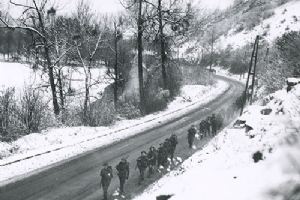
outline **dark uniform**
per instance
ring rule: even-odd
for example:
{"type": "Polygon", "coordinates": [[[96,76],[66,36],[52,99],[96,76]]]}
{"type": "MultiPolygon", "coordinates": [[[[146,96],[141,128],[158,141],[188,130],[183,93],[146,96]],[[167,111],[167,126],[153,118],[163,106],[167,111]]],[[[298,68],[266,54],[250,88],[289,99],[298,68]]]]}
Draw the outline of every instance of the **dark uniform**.
{"type": "Polygon", "coordinates": [[[166,152],[166,162],[169,156],[170,158],[171,156],[171,147],[172,149],[171,145],[172,146],[171,142],[169,138],[165,139],[165,140],[163,144],[164,148],[166,152]]]}
{"type": "Polygon", "coordinates": [[[202,120],[199,125],[199,129],[201,136],[201,140],[202,138],[207,136],[207,131],[206,124],[205,120],[202,120]]]}
{"type": "Polygon", "coordinates": [[[178,140],[176,135],[174,134],[172,134],[170,138],[171,147],[170,150],[170,158],[173,163],[173,161],[174,155],[176,147],[178,143],[178,140]]]}
{"type": "Polygon", "coordinates": [[[217,131],[217,120],[215,114],[213,114],[210,119],[211,127],[211,131],[213,136],[215,136],[217,131]]]}
{"type": "Polygon", "coordinates": [[[157,163],[157,153],[155,147],[151,146],[149,151],[147,155],[148,162],[149,172],[148,176],[152,175],[154,172],[155,167],[157,163]]]}
{"type": "Polygon", "coordinates": [[[211,118],[209,117],[207,117],[205,121],[207,135],[210,136],[211,134],[211,118]]]}
{"type": "Polygon", "coordinates": [[[147,155],[145,151],[142,151],[141,154],[142,155],[138,157],[137,162],[136,168],[138,168],[140,172],[140,175],[139,184],[144,180],[145,170],[146,170],[148,166],[148,162],[147,155]]]}
{"type": "Polygon", "coordinates": [[[194,142],[195,136],[197,132],[197,131],[194,125],[192,125],[190,129],[188,131],[188,140],[189,148],[192,148],[194,142]]]}
{"type": "Polygon", "coordinates": [[[163,144],[162,143],[159,145],[158,152],[158,157],[157,161],[158,161],[157,163],[158,167],[161,166],[165,166],[166,161],[167,157],[167,153],[165,149],[163,144]]]}
{"type": "Polygon", "coordinates": [[[118,175],[120,183],[120,192],[123,193],[124,193],[124,186],[125,182],[129,177],[129,164],[125,158],[123,158],[116,167],[117,171],[118,171],[118,175]]]}
{"type": "Polygon", "coordinates": [[[111,180],[113,177],[112,167],[110,166],[106,163],[105,163],[103,168],[100,173],[101,180],[100,182],[102,183],[100,183],[103,189],[104,200],[107,200],[107,194],[108,188],[111,182],[111,180]]]}

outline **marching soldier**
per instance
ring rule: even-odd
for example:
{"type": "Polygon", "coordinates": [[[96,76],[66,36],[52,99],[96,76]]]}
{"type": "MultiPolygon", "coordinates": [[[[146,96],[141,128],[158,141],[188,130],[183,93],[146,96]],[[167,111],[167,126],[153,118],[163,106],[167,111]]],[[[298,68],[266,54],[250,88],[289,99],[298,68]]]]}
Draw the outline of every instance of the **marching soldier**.
{"type": "Polygon", "coordinates": [[[192,125],[188,131],[188,140],[189,148],[192,148],[193,146],[194,141],[196,133],[197,133],[197,129],[196,129],[195,125],[192,125]]]}
{"type": "Polygon", "coordinates": [[[211,131],[213,136],[215,136],[217,131],[217,120],[215,114],[212,114],[211,119],[210,117],[211,131]]]}
{"type": "Polygon", "coordinates": [[[205,121],[206,123],[206,127],[207,135],[210,136],[211,134],[211,117],[209,117],[211,116],[207,117],[205,121]]]}
{"type": "Polygon", "coordinates": [[[171,147],[170,150],[170,158],[173,164],[174,155],[177,144],[178,144],[178,140],[176,135],[174,134],[172,134],[170,138],[171,147]]]}
{"type": "Polygon", "coordinates": [[[107,199],[108,188],[110,184],[113,177],[112,167],[110,166],[106,163],[103,166],[103,168],[100,173],[101,180],[100,181],[100,188],[102,185],[103,190],[104,200],[108,200],[107,199]]]}
{"type": "Polygon", "coordinates": [[[200,124],[199,125],[199,129],[201,136],[200,134],[201,138],[202,140],[202,138],[207,136],[206,133],[207,135],[206,131],[207,133],[206,129],[207,131],[206,124],[205,120],[201,120],[200,124]]]}
{"type": "Polygon", "coordinates": [[[129,175],[129,164],[126,159],[127,158],[122,158],[118,165],[117,164],[116,168],[118,172],[118,175],[120,183],[120,193],[124,193],[124,185],[126,181],[127,179],[128,181],[129,175]]]}
{"type": "Polygon", "coordinates": [[[144,151],[142,151],[140,156],[138,157],[137,162],[136,168],[138,168],[140,173],[140,176],[139,183],[140,185],[143,180],[144,180],[145,170],[147,169],[148,165],[147,153],[144,151]]]}
{"type": "Polygon", "coordinates": [[[168,157],[171,157],[171,150],[172,146],[171,148],[172,145],[170,139],[171,138],[166,138],[163,144],[163,146],[165,150],[166,153],[165,162],[167,162],[168,157]]]}
{"type": "Polygon", "coordinates": [[[157,154],[156,150],[154,146],[151,146],[147,155],[148,161],[148,165],[149,171],[148,176],[150,177],[154,172],[155,167],[157,163],[157,154]]]}
{"type": "Polygon", "coordinates": [[[157,161],[158,168],[161,166],[165,166],[165,161],[166,163],[165,159],[166,161],[167,154],[163,144],[162,142],[159,146],[158,151],[158,155],[157,159],[158,163],[157,161]]]}

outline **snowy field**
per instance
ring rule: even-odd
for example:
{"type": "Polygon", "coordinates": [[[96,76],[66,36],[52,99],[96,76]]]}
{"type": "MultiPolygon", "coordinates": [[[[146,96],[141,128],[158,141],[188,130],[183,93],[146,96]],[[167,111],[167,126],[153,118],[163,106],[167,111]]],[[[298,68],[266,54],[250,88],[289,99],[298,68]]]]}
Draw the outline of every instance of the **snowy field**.
{"type": "Polygon", "coordinates": [[[166,123],[212,100],[226,91],[229,87],[227,83],[219,80],[214,86],[188,85],[183,87],[181,95],[172,102],[165,111],[158,112],[135,120],[123,120],[110,127],[71,127],[45,130],[41,134],[35,133],[23,137],[12,143],[0,143],[0,155],[2,158],[0,161],[0,185],[19,179],[23,177],[47,168],[51,164],[58,163],[58,162],[92,150],[99,147],[111,144],[127,137],[132,136],[150,128],[161,125],[161,123],[166,123]]]}
{"type": "Polygon", "coordinates": [[[240,119],[245,120],[247,126],[251,126],[253,129],[246,133],[245,128],[237,128],[229,127],[224,130],[201,150],[196,153],[190,158],[184,162],[180,168],[171,172],[147,188],[144,193],[136,197],[134,200],[152,200],[161,195],[173,195],[172,200],[193,199],[197,200],[201,199],[210,200],[278,200],[300,200],[299,190],[300,186],[300,122],[300,84],[294,89],[288,93],[284,90],[279,91],[269,96],[265,106],[256,105],[250,106],[240,119]],[[259,151],[263,158],[254,163],[253,155],[259,151]],[[268,115],[261,114],[262,109],[272,109],[272,112],[268,115]]]}
{"type": "MultiPolygon", "coordinates": [[[[4,62],[0,62],[0,88],[14,87],[17,95],[21,94],[26,86],[30,86],[34,88],[38,87],[41,88],[46,85],[48,81],[47,78],[48,76],[44,74],[40,69],[35,71],[30,68],[29,65],[21,63],[4,62]]],[[[67,80],[67,84],[73,89],[75,89],[75,93],[82,96],[84,89],[84,72],[82,68],[71,67],[63,67],[63,74],[67,76],[67,77],[72,80],[70,84],[70,80],[67,80]]],[[[105,88],[108,85],[113,81],[106,76],[106,69],[107,68],[103,67],[98,69],[91,69],[92,78],[92,82],[98,80],[102,81],[98,84],[96,84],[91,87],[91,96],[94,97],[98,96],[105,88]]],[[[47,98],[51,98],[46,95],[51,93],[45,90],[45,94],[47,98]]]]}

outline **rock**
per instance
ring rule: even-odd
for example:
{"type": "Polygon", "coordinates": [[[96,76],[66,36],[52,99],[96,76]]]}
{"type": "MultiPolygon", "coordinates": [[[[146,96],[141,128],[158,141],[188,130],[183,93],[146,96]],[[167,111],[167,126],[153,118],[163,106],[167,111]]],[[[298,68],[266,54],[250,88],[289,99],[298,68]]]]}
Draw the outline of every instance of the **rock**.
{"type": "Polygon", "coordinates": [[[159,195],[161,196],[157,196],[156,199],[157,200],[166,200],[170,199],[173,195],[159,195]]]}
{"type": "Polygon", "coordinates": [[[252,157],[255,163],[260,162],[258,161],[263,160],[263,154],[259,151],[258,151],[254,153],[252,157]]]}
{"type": "Polygon", "coordinates": [[[270,108],[264,108],[266,109],[262,109],[261,112],[262,115],[269,115],[272,111],[272,109],[270,108]]]}

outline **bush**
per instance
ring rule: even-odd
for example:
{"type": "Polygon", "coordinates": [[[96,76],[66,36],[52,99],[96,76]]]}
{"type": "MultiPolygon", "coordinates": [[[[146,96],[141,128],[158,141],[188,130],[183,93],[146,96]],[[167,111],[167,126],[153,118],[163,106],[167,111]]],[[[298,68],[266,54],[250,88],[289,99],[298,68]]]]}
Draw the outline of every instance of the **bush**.
{"type": "Polygon", "coordinates": [[[16,139],[24,135],[34,132],[38,132],[43,128],[47,128],[49,124],[49,119],[47,116],[47,108],[46,104],[42,101],[42,97],[38,90],[33,90],[32,88],[26,87],[19,101],[15,97],[15,88],[10,88],[0,91],[0,141],[11,141],[16,139]]]}
{"type": "Polygon", "coordinates": [[[29,133],[36,132],[40,131],[41,122],[47,107],[47,105],[42,101],[42,97],[40,94],[38,90],[34,90],[30,88],[26,88],[22,97],[20,101],[20,106],[18,110],[21,123],[22,123],[26,133],[29,133]]]}
{"type": "Polygon", "coordinates": [[[17,103],[16,105],[15,94],[15,89],[13,88],[7,88],[7,89],[0,91],[0,136],[1,136],[0,140],[3,141],[8,141],[16,139],[18,135],[20,128],[20,124],[16,115],[17,103]]]}
{"type": "Polygon", "coordinates": [[[161,72],[160,67],[156,67],[152,69],[149,74],[145,83],[144,89],[145,91],[145,110],[146,114],[162,110],[166,108],[167,106],[168,101],[175,97],[175,96],[179,94],[182,83],[182,74],[180,69],[178,66],[171,62],[170,61],[167,65],[167,70],[168,90],[163,90],[162,76],[161,72]]]}
{"type": "Polygon", "coordinates": [[[118,107],[118,113],[119,113],[121,117],[128,119],[133,119],[141,116],[141,112],[140,111],[138,102],[130,101],[131,100],[127,100],[123,102],[119,102],[118,107]]]}

